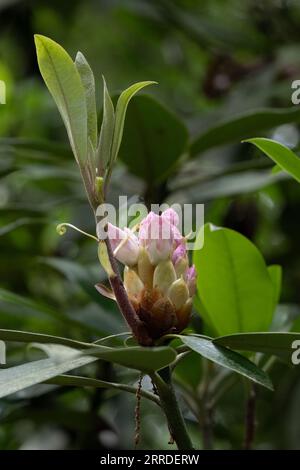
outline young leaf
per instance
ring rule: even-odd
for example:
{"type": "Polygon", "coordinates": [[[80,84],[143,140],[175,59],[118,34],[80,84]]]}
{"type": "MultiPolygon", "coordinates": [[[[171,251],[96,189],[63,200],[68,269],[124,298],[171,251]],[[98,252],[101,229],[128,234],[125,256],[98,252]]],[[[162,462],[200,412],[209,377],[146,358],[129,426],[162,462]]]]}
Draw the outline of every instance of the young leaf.
{"type": "Polygon", "coordinates": [[[79,73],[71,58],[63,48],[53,40],[41,35],[35,35],[35,40],[38,62],[41,74],[46,84],[56,103],[66,127],[72,150],[76,159],[80,166],[86,162],[87,154],[87,110],[85,93],[79,73]]]}
{"type": "Polygon", "coordinates": [[[244,142],[248,142],[253,144],[275,162],[280,168],[288,173],[295,179],[300,183],[300,158],[293,152],[287,147],[280,143],[270,139],[262,138],[254,138],[245,140],[244,142]]]}
{"type": "Polygon", "coordinates": [[[157,82],[151,81],[145,81],[134,84],[122,92],[118,100],[116,108],[115,125],[112,146],[112,150],[111,154],[112,164],[116,159],[118,154],[122,139],[125,118],[128,105],[132,97],[139,91],[143,88],[157,82]]]}
{"type": "Polygon", "coordinates": [[[97,115],[96,104],[95,85],[95,81],[93,72],[84,55],[79,51],[76,56],[75,63],[81,79],[85,92],[87,112],[87,126],[88,136],[94,148],[98,147],[97,146],[98,135],[97,126],[97,115]]]}
{"type": "Polygon", "coordinates": [[[106,81],[103,75],[103,117],[99,140],[99,145],[97,151],[97,166],[99,169],[99,176],[106,169],[111,157],[111,151],[115,122],[115,118],[114,107],[107,88],[106,81]]]}
{"type": "Polygon", "coordinates": [[[292,345],[295,340],[300,341],[300,333],[286,332],[261,332],[257,333],[249,333],[228,335],[217,338],[212,341],[216,344],[232,348],[237,350],[259,352],[271,355],[275,355],[291,365],[292,363],[291,358],[294,351],[292,345]]]}
{"type": "Polygon", "coordinates": [[[194,252],[194,263],[198,272],[197,282],[198,294],[206,312],[205,322],[209,319],[208,325],[217,335],[222,335],[239,332],[256,331],[267,331],[271,324],[274,308],[274,287],[263,258],[255,245],[242,235],[230,229],[213,227],[209,223],[205,227],[203,248],[194,252]]]}
{"type": "Polygon", "coordinates": [[[181,336],[181,339],[186,346],[197,353],[221,366],[229,369],[248,378],[248,379],[273,391],[273,387],[270,379],[266,373],[255,365],[255,364],[243,356],[224,347],[217,346],[210,340],[205,338],[190,336],[181,336]]]}

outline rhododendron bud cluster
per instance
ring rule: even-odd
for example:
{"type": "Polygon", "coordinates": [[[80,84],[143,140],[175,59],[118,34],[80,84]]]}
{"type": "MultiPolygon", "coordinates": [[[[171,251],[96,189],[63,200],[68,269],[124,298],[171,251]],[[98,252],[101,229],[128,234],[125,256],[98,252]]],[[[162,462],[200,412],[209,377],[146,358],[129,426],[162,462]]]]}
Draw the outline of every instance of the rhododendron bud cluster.
{"type": "Polygon", "coordinates": [[[140,224],[137,236],[128,228],[122,230],[109,223],[107,229],[109,239],[116,258],[125,265],[124,272],[124,284],[129,298],[139,318],[144,322],[151,337],[155,339],[169,332],[180,332],[188,325],[192,308],[192,299],[196,289],[196,271],[194,266],[190,267],[186,250],[186,241],[178,229],[179,221],[177,213],[172,209],[168,209],[160,215],[150,212],[140,224]]]}

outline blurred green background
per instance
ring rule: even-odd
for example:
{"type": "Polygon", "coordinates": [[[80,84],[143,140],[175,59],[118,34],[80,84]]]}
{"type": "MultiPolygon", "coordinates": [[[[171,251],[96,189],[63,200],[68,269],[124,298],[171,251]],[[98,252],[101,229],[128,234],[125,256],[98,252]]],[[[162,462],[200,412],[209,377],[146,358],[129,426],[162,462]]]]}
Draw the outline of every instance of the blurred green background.
{"type": "MultiPolygon", "coordinates": [[[[67,221],[93,233],[94,223],[57,109],[39,74],[32,35],[38,32],[57,41],[74,57],[78,49],[83,52],[93,68],[98,84],[99,110],[102,98],[101,74],[105,75],[112,96],[138,80],[156,80],[160,84],[151,90],[153,111],[171,131],[169,136],[161,138],[150,117],[146,119],[147,98],[135,98],[130,106],[120,160],[114,172],[110,201],[116,202],[118,194],[126,194],[134,200],[205,203],[205,220],[240,231],[257,244],[269,264],[277,263],[283,266],[283,290],[273,329],[300,331],[299,309],[300,295],[300,260],[299,239],[300,187],[282,173],[272,173],[270,161],[249,145],[239,143],[244,137],[267,136],[276,139],[298,151],[300,109],[291,103],[292,81],[300,78],[300,4],[295,0],[243,0],[174,0],[106,0],[42,1],[0,0],[0,77],[7,85],[6,105],[0,105],[0,326],[93,340],[103,335],[124,331],[125,327],[115,307],[99,296],[92,285],[103,278],[93,242],[74,232],[59,238],[55,230],[56,223],[67,221]],[[141,146],[135,140],[143,132],[147,134],[141,146]],[[183,134],[174,146],[175,128],[183,134]],[[170,110],[166,117],[157,100],[170,110]],[[142,128],[136,131],[137,120],[142,128]]],[[[0,449],[75,448],[122,449],[134,446],[134,398],[106,391],[81,390],[40,384],[0,402],[0,449]]],[[[300,386],[299,373],[278,364],[272,373],[276,392],[260,391],[255,448],[300,448],[300,386]]],[[[225,394],[214,413],[215,448],[240,448],[243,437],[243,388],[238,382],[225,394]]],[[[142,402],[141,448],[168,448],[168,428],[155,406],[142,402]]],[[[191,390],[196,394],[202,370],[195,356],[176,373],[181,391],[191,390]]],[[[100,362],[93,372],[103,379],[136,382],[136,375],[100,362]]],[[[9,347],[9,365],[20,362],[30,353],[18,344],[9,347]]],[[[193,415],[185,408],[190,429],[197,441],[199,430],[193,415]]],[[[195,314],[194,327],[201,332],[201,323],[195,314]]]]}

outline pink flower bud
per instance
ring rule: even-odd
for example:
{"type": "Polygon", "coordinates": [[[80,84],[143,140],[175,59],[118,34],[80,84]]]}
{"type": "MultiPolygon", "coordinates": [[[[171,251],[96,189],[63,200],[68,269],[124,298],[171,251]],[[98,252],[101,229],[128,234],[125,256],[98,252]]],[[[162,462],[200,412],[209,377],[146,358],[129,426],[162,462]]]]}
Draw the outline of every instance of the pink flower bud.
{"type": "Polygon", "coordinates": [[[180,243],[174,251],[172,257],[172,261],[175,266],[176,266],[177,262],[178,264],[182,259],[186,259],[186,247],[184,243],[180,243]]]}
{"type": "Polygon", "coordinates": [[[137,238],[130,229],[129,230],[126,226],[123,230],[109,223],[108,222],[107,229],[108,235],[111,245],[113,251],[116,258],[122,263],[128,266],[132,266],[136,265],[138,259],[139,249],[139,243],[137,238]]]}
{"type": "Polygon", "coordinates": [[[179,223],[179,217],[177,213],[171,208],[167,209],[162,213],[162,216],[164,219],[169,221],[171,225],[173,225],[177,227],[179,223]]]}
{"type": "Polygon", "coordinates": [[[161,261],[169,258],[174,248],[174,233],[173,226],[168,219],[162,215],[160,216],[152,212],[151,211],[141,223],[139,231],[139,236],[140,244],[146,248],[148,252],[150,260],[153,265],[157,265],[161,261]]]}
{"type": "Polygon", "coordinates": [[[196,270],[194,265],[192,265],[192,266],[188,268],[186,272],[185,277],[186,282],[189,289],[190,296],[192,297],[196,292],[196,281],[197,275],[196,270]]]}

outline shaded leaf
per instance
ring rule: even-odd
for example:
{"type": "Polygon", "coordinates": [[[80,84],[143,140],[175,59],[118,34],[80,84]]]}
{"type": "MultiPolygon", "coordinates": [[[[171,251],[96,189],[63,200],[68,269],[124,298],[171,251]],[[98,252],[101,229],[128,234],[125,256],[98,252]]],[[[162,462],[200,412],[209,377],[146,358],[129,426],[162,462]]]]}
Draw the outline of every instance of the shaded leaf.
{"type": "Polygon", "coordinates": [[[214,341],[215,344],[226,346],[237,350],[259,352],[271,355],[275,355],[291,365],[291,357],[294,350],[292,347],[292,343],[297,340],[300,341],[300,333],[286,332],[260,332],[256,333],[249,333],[228,335],[217,338],[214,341]]]}
{"type": "Polygon", "coordinates": [[[98,147],[97,146],[98,135],[97,126],[97,115],[96,104],[95,85],[95,81],[93,72],[84,55],[79,51],[76,56],[75,63],[81,79],[85,92],[86,101],[87,109],[87,122],[88,136],[94,148],[98,147]]]}
{"type": "MultiPolygon", "coordinates": [[[[137,391],[136,387],[125,384],[104,381],[102,380],[79,376],[69,375],[61,375],[48,380],[44,383],[60,385],[64,386],[87,387],[113,389],[120,391],[125,391],[130,393],[136,395],[137,391]]],[[[146,391],[142,389],[139,394],[144,398],[148,399],[159,405],[159,398],[151,392],[146,391]]]]}
{"type": "Polygon", "coordinates": [[[300,122],[300,110],[294,108],[280,109],[264,109],[252,110],[221,122],[209,128],[196,137],[192,143],[190,151],[192,157],[196,157],[201,153],[211,148],[227,144],[231,142],[237,142],[252,136],[258,129],[263,130],[269,129],[290,122],[300,122]]]}
{"type": "Polygon", "coordinates": [[[215,345],[211,340],[205,338],[190,336],[180,336],[183,343],[191,349],[199,354],[223,367],[227,368],[244,376],[250,380],[273,391],[273,387],[270,379],[266,373],[255,365],[255,364],[243,356],[227,348],[215,345]]]}
{"type": "Polygon", "coordinates": [[[99,174],[101,175],[103,170],[107,168],[108,163],[110,162],[111,156],[111,151],[115,122],[115,116],[114,107],[107,88],[106,82],[104,76],[103,77],[103,116],[100,134],[99,139],[99,145],[97,151],[97,165],[100,169],[99,174]]]}
{"type": "Polygon", "coordinates": [[[127,113],[122,144],[120,148],[120,157],[126,164],[132,173],[145,180],[150,184],[161,180],[171,173],[180,158],[186,150],[188,138],[188,133],[184,124],[169,110],[151,96],[143,95],[134,98],[127,113]]]}

